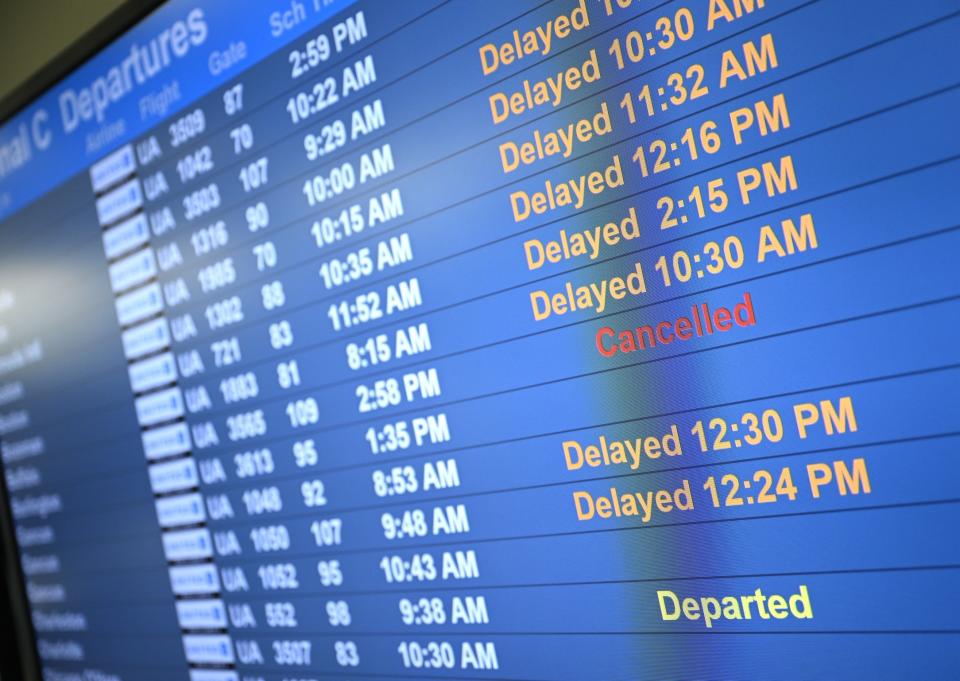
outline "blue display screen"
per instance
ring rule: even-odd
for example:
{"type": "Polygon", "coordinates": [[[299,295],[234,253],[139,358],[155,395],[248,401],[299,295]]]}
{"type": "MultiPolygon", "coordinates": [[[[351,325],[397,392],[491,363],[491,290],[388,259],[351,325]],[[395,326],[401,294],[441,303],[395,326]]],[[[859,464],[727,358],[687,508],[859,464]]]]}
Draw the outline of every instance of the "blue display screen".
{"type": "Polygon", "coordinates": [[[10,518],[35,653],[45,681],[500,679],[535,681],[954,678],[960,663],[960,439],[960,133],[960,5],[954,0],[594,0],[510,1],[174,0],[160,7],[0,126],[0,446],[10,518]]]}

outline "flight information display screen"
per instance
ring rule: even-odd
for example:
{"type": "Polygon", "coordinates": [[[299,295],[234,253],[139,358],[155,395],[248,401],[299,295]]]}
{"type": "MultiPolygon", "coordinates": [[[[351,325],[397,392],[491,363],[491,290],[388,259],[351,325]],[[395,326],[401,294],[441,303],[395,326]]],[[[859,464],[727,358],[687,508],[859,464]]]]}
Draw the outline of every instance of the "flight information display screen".
{"type": "Polygon", "coordinates": [[[162,5],[0,126],[0,443],[9,518],[36,658],[45,681],[268,681],[322,679],[510,679],[516,681],[953,678],[960,664],[960,275],[960,133],[960,7],[956,0],[572,0],[532,1],[175,0],[162,5]]]}

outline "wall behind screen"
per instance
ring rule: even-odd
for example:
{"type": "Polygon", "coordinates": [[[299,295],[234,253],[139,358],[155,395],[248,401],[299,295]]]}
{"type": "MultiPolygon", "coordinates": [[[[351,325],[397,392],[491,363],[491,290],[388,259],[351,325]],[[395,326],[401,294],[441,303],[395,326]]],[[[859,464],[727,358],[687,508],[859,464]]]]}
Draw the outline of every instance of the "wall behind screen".
{"type": "Polygon", "coordinates": [[[116,9],[125,4],[122,0],[43,0],[39,1],[21,0],[4,0],[0,5],[0,101],[6,97],[38,70],[52,60],[116,9]]]}

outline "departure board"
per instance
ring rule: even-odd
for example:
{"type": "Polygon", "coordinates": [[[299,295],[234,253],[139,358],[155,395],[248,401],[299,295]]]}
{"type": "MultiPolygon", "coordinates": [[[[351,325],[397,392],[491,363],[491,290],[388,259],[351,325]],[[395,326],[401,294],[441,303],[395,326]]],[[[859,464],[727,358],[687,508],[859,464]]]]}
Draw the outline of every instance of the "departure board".
{"type": "Polygon", "coordinates": [[[234,0],[165,2],[0,126],[0,442],[9,519],[36,660],[45,681],[256,681],[455,679],[534,681],[957,678],[960,673],[960,132],[960,4],[955,0],[234,0]]]}

